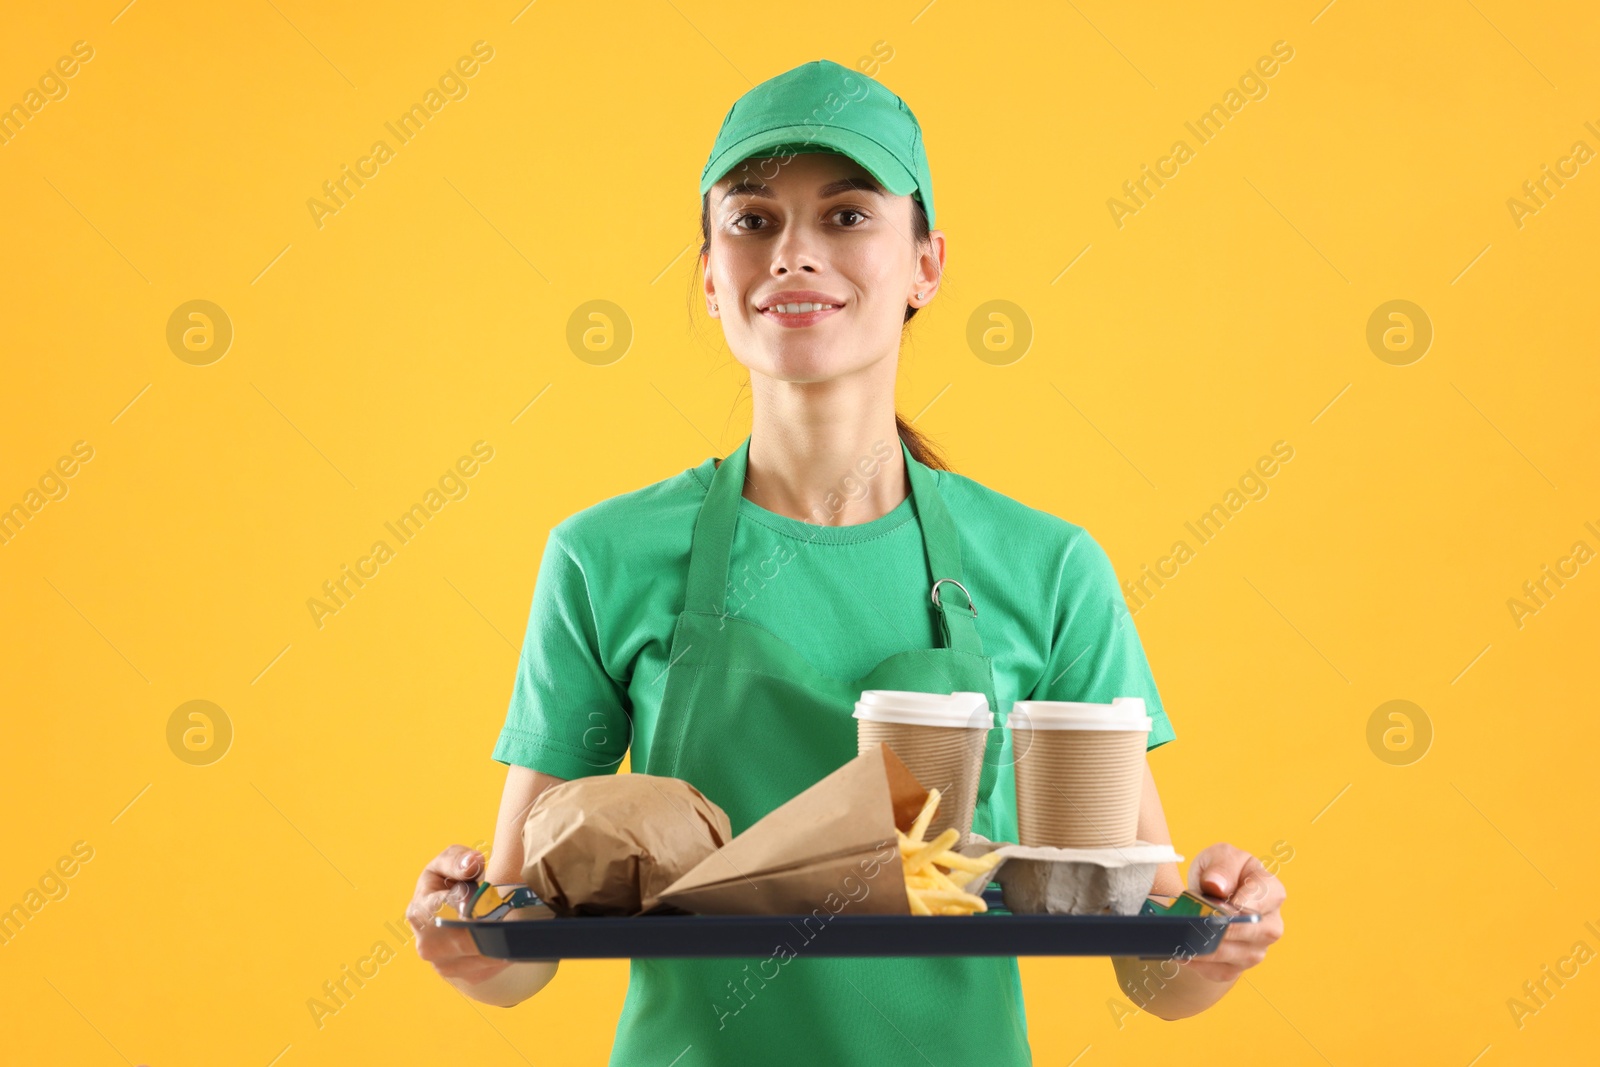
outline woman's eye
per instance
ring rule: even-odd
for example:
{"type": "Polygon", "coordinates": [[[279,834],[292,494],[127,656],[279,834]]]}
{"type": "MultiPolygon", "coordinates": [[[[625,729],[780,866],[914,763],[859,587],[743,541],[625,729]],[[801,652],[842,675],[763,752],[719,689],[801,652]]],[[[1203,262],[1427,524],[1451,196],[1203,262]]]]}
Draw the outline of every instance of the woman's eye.
{"type": "MultiPolygon", "coordinates": [[[[750,213],[740,213],[731,218],[730,225],[736,230],[747,232],[755,232],[765,228],[766,219],[758,214],[750,213]],[[756,224],[744,225],[751,220],[756,224]]],[[[850,208],[836,209],[831,217],[843,220],[844,228],[858,228],[867,217],[863,212],[850,208]]]]}

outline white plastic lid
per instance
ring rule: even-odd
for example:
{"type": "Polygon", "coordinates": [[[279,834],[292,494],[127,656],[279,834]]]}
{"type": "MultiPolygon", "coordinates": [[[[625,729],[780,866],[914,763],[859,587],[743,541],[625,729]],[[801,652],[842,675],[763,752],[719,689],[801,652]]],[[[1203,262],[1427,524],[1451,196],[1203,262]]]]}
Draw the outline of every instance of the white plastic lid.
{"type": "Polygon", "coordinates": [[[1016,701],[1006,721],[1007,728],[1015,730],[1081,729],[1149,732],[1153,726],[1153,719],[1147,715],[1143,697],[1117,697],[1109,704],[1055,701],[1016,701]]]}
{"type": "Polygon", "coordinates": [[[957,692],[946,694],[907,691],[869,690],[864,692],[855,707],[854,717],[870,721],[947,727],[990,729],[993,725],[993,715],[985,695],[980,692],[957,692]]]}

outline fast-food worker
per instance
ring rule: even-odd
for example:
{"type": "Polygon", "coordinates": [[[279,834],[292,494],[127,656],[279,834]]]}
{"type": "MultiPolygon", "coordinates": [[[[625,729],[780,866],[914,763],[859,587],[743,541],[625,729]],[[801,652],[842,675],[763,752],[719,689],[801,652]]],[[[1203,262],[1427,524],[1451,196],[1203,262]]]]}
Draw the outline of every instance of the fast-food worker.
{"type": "MultiPolygon", "coordinates": [[[[1027,506],[950,469],[893,405],[904,326],[938,295],[945,254],[920,127],[908,105],[876,81],[825,59],[804,64],[749,90],[727,113],[701,177],[705,307],[750,375],[752,431],[731,453],[578,511],[552,528],[545,545],[508,713],[492,758],[509,765],[491,860],[457,844],[423,870],[410,911],[420,951],[456,988],[485,1003],[511,1006],[544,987],[557,965],[482,958],[468,936],[427,922],[441,901],[483,876],[499,884],[520,880],[522,815],[541,790],[566,779],[614,772],[627,752],[635,771],[687,779],[727,812],[736,833],[856,755],[854,704],[864,689],[983,692],[1002,717],[1017,698],[1092,701],[1140,695],[1154,721],[1150,749],[1175,737],[1107,555],[1083,527],[1027,506]]],[[[1010,957],[831,958],[809,955],[801,936],[760,959],[635,959],[610,1058],[613,1065],[1031,1063],[1017,959],[1010,957]]],[[[1269,912],[1260,926],[1233,926],[1218,952],[1156,973],[1154,963],[1114,959],[1118,982],[1141,1007],[1169,1019],[1198,1012],[1218,1000],[1281,932],[1282,886],[1247,852],[1221,843],[1194,857],[1188,885],[1269,912]]],[[[986,753],[975,830],[1015,841],[1014,782],[1004,730],[994,729],[986,753]]],[[[1147,762],[1138,833],[1147,842],[1171,841],[1147,762]]],[[[1174,894],[1184,887],[1174,863],[1161,869],[1153,891],[1174,894]]]]}

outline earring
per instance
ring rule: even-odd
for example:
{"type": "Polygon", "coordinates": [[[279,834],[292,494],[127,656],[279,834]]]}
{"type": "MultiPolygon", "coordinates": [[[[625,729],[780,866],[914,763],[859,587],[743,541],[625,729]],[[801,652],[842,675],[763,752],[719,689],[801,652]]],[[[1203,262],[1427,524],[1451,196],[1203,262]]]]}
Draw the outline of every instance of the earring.
{"type": "Polygon", "coordinates": [[[922,292],[918,292],[916,295],[917,300],[918,299],[922,299],[924,294],[922,292]]]}

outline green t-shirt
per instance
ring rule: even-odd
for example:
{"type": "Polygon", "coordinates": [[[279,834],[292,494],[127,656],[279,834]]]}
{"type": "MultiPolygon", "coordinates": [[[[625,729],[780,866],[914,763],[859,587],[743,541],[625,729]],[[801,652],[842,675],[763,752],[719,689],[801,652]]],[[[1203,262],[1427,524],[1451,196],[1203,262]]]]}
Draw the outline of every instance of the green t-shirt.
{"type": "MultiPolygon", "coordinates": [[[[506,720],[492,757],[566,779],[613,772],[631,748],[631,766],[644,767],[656,730],[674,626],[683,608],[694,525],[714,472],[710,456],[693,469],[579,511],[552,528],[545,546],[506,720]]],[[[1085,529],[1007,497],[957,473],[934,470],[935,484],[959,534],[965,585],[978,608],[976,627],[994,668],[999,723],[1019,698],[1109,703],[1116,696],[1142,696],[1153,722],[1148,749],[1175,739],[1109,558],[1085,529]]],[[[927,558],[910,495],[887,514],[864,524],[828,527],[775,514],[741,497],[730,566],[728,612],[771,631],[825,675],[856,679],[896,652],[937,645],[927,558]]],[[[786,1050],[810,1063],[859,1060],[866,1030],[886,1041],[875,1063],[924,1062],[879,1016],[882,1008],[853,1004],[847,1029],[812,1024],[804,1047],[786,1050]]],[[[635,961],[613,1061],[630,1026],[630,1012],[706,1012],[685,1034],[699,1033],[704,1018],[726,1020],[726,1005],[684,1003],[664,980],[672,965],[703,965],[704,961],[635,961]],[[640,1005],[640,972],[650,972],[655,1004],[640,1005]]],[[[1016,841],[1014,783],[1008,738],[995,786],[993,813],[996,839],[1016,841]]],[[[788,962],[783,973],[796,974],[800,962],[820,976],[834,960],[819,959],[788,962]]],[[[713,1048],[696,1048],[677,1067],[717,1062],[713,1048]]],[[[1021,1025],[1022,995],[1014,958],[1008,975],[1021,1025]]],[[[787,977],[791,1006],[804,981],[787,977]]],[[[769,1046],[764,1062],[776,1062],[782,1042],[769,1046]]],[[[737,978],[741,961],[718,961],[737,978]]],[[[653,1036],[662,1037],[662,1019],[652,1018],[653,1036]]],[[[829,998],[855,997],[834,987],[829,998]]],[[[663,1063],[679,1050],[660,1048],[663,1063]]],[[[687,741],[717,745],[716,736],[687,741]]]]}

